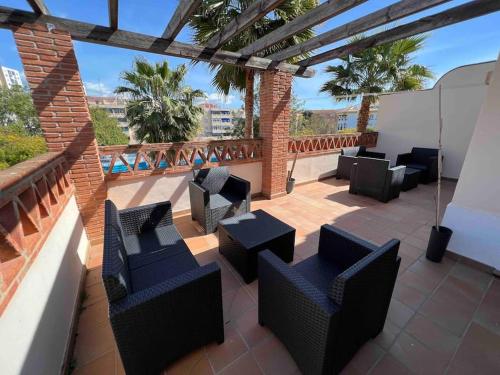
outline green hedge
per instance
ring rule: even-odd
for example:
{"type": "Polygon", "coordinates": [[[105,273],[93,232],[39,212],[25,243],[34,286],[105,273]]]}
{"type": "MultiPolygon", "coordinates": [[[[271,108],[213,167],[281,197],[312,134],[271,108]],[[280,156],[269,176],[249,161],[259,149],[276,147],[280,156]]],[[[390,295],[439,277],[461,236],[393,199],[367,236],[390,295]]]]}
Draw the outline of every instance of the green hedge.
{"type": "Polygon", "coordinates": [[[12,129],[8,127],[1,129],[0,127],[0,170],[5,169],[13,165],[47,152],[46,142],[42,136],[31,136],[16,129],[12,129]]]}

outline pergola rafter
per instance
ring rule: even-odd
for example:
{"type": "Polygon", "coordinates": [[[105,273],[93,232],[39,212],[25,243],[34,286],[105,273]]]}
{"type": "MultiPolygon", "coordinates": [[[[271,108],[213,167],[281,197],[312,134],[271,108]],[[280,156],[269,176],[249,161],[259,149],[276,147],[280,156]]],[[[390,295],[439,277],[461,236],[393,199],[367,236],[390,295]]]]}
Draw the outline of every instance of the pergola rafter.
{"type": "Polygon", "coordinates": [[[303,15],[296,18],[270,33],[262,37],[251,44],[239,50],[238,52],[244,55],[252,55],[286,39],[306,29],[317,25],[329,19],[350,9],[367,1],[368,0],[328,0],[303,15]]]}
{"type": "Polygon", "coordinates": [[[118,0],[108,0],[108,4],[109,22],[110,28],[114,29],[114,30],[118,29],[118,0]]]}
{"type": "Polygon", "coordinates": [[[40,14],[49,15],[50,13],[44,2],[44,0],[27,0],[27,1],[35,13],[40,14]]]}
{"type": "Polygon", "coordinates": [[[362,50],[416,35],[434,30],[440,28],[495,12],[500,10],[500,0],[475,0],[462,5],[451,8],[436,14],[421,18],[417,20],[367,37],[353,43],[348,44],[300,61],[298,65],[307,66],[314,65],[349,55],[362,50]]]}
{"type": "Polygon", "coordinates": [[[303,54],[324,46],[358,34],[374,28],[379,27],[438,5],[451,1],[452,0],[402,0],[360,18],[337,27],[331,30],[316,36],[302,43],[289,47],[286,49],[265,57],[274,60],[282,61],[289,58],[303,54]]]}
{"type": "Polygon", "coordinates": [[[162,38],[173,41],[180,32],[189,19],[199,7],[202,1],[203,0],[180,0],[175,12],[165,30],[162,35],[162,38]]]}
{"type": "Polygon", "coordinates": [[[257,21],[262,18],[268,13],[279,6],[284,0],[256,0],[238,16],[230,22],[220,31],[215,34],[206,44],[206,48],[218,49],[232,38],[240,33],[257,21]]]}
{"type": "Polygon", "coordinates": [[[175,41],[175,38],[201,4],[201,0],[179,0],[179,4],[162,37],[148,35],[118,29],[118,0],[108,0],[110,27],[50,16],[43,0],[28,0],[34,11],[30,12],[0,6],[0,27],[14,29],[24,23],[33,23],[52,24],[56,27],[67,31],[76,40],[165,55],[187,58],[194,60],[236,66],[251,70],[279,70],[301,77],[311,77],[315,73],[311,66],[344,56],[368,48],[412,36],[495,12],[500,10],[500,0],[475,0],[420,19],[367,37],[353,43],[349,43],[303,60],[296,64],[287,64],[285,60],[323,46],[375,28],[388,23],[447,2],[451,0],[403,0],[345,24],[302,43],[266,57],[260,57],[255,54],[306,29],[325,21],[362,3],[367,0],[330,0],[289,22],[237,52],[226,51],[220,48],[232,38],[281,4],[283,0],[256,0],[236,18],[218,32],[203,46],[175,41]]]}

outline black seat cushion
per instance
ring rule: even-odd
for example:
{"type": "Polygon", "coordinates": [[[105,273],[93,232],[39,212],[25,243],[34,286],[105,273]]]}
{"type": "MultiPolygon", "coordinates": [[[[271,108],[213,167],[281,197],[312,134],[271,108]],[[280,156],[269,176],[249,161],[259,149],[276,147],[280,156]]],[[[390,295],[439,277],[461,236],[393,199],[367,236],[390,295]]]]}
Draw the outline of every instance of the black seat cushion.
{"type": "Polygon", "coordinates": [[[149,288],[162,282],[199,267],[199,265],[191,252],[188,249],[187,251],[166,253],[162,259],[156,261],[130,271],[132,288],[133,292],[137,292],[149,288]]]}
{"type": "Polygon", "coordinates": [[[242,201],[240,198],[233,194],[227,193],[224,193],[220,194],[214,194],[210,196],[210,200],[209,205],[210,209],[228,207],[239,203],[242,201]]]}
{"type": "Polygon", "coordinates": [[[174,225],[170,225],[156,228],[138,235],[133,235],[125,236],[124,241],[127,254],[129,269],[133,269],[155,262],[173,254],[183,252],[190,252],[174,225]]]}
{"type": "Polygon", "coordinates": [[[294,266],[294,269],[300,273],[305,278],[320,290],[326,294],[331,290],[331,286],[335,279],[342,271],[342,269],[326,259],[321,257],[318,253],[299,263],[294,266]]]}

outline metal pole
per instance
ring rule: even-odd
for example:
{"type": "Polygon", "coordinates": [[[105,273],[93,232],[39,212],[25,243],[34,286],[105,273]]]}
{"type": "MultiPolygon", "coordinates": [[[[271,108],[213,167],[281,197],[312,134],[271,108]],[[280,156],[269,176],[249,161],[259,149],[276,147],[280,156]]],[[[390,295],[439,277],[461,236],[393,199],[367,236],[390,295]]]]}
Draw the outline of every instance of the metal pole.
{"type": "Polygon", "coordinates": [[[439,115],[439,122],[438,145],[438,170],[437,191],[436,214],[436,229],[439,233],[440,202],[441,179],[442,167],[442,129],[443,125],[442,112],[442,85],[439,85],[439,107],[438,111],[439,115]]]}

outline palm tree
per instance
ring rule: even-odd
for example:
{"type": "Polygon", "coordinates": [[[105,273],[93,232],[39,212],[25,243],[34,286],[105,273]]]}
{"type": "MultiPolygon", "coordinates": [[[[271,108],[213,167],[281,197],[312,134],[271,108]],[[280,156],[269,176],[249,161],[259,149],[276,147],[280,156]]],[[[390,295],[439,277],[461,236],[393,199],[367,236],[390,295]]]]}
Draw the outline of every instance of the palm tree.
{"type": "MultiPolygon", "coordinates": [[[[369,116],[370,106],[375,100],[375,96],[362,94],[373,93],[379,93],[387,91],[402,91],[423,89],[426,79],[433,78],[433,74],[427,67],[412,63],[412,55],[423,47],[426,36],[418,36],[404,39],[371,48],[343,57],[340,65],[326,67],[326,72],[333,75],[333,79],[326,82],[319,91],[329,93],[339,101],[344,100],[345,96],[349,96],[348,101],[361,93],[362,97],[357,123],[357,132],[366,132],[369,116]]],[[[365,37],[361,35],[350,40],[350,42],[355,42],[365,37]]]]}
{"type": "MultiPolygon", "coordinates": [[[[197,13],[192,18],[190,24],[194,30],[194,41],[199,44],[204,44],[216,33],[221,30],[232,20],[244,11],[254,0],[204,0],[197,13]]],[[[222,46],[223,50],[237,51],[255,41],[270,32],[317,6],[319,0],[286,0],[269,15],[262,18],[222,46]]],[[[254,71],[232,66],[210,64],[210,68],[214,73],[212,83],[217,90],[225,95],[232,89],[245,93],[245,114],[246,136],[251,137],[253,127],[254,71]]],[[[304,41],[314,36],[312,29],[307,29],[260,52],[264,56],[304,41]]],[[[295,58],[291,62],[309,56],[306,54],[295,58]]]]}
{"type": "Polygon", "coordinates": [[[204,93],[200,90],[194,90],[188,86],[184,85],[184,78],[187,72],[187,67],[183,64],[174,69],[170,69],[167,61],[151,64],[143,58],[136,58],[133,70],[122,72],[121,77],[127,85],[117,87],[114,93],[127,95],[131,98],[126,107],[127,117],[131,126],[135,129],[139,142],[156,143],[188,141],[198,129],[203,111],[200,107],[194,105],[194,99],[205,97],[204,93]]]}

